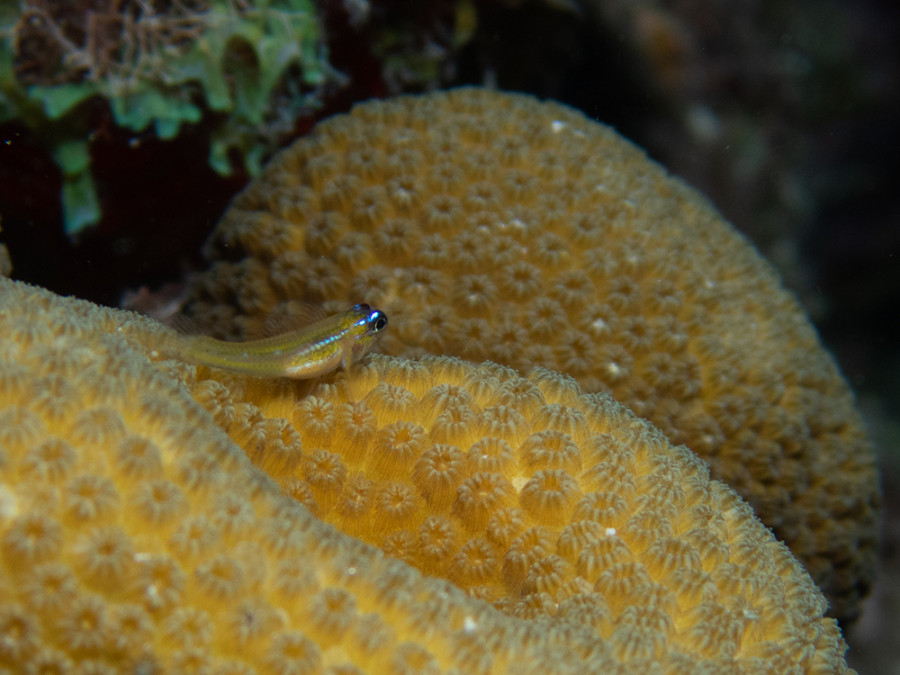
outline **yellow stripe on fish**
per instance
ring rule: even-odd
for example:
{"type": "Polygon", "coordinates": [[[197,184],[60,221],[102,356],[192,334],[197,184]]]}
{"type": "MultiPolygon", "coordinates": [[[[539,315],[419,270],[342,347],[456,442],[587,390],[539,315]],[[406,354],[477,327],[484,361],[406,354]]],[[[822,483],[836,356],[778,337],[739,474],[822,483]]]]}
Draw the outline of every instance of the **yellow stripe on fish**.
{"type": "Polygon", "coordinates": [[[238,342],[223,341],[206,336],[179,336],[175,348],[183,360],[253,376],[303,379],[321,376],[341,366],[345,368],[365,355],[387,327],[388,319],[384,313],[365,304],[357,304],[348,311],[330,316],[300,329],[261,339],[238,342]]]}

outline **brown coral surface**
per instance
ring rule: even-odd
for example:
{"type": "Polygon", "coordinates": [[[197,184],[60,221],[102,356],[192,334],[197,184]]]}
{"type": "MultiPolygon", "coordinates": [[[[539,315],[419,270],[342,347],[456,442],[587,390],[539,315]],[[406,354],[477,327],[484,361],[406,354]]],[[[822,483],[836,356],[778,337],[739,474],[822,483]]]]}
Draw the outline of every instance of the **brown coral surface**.
{"type": "Polygon", "coordinates": [[[507,368],[437,358],[417,362],[383,356],[317,385],[240,378],[159,358],[166,330],[133,314],[105,309],[0,279],[0,664],[16,672],[110,672],[327,673],[647,672],[657,666],[668,672],[846,672],[843,642],[834,619],[823,618],[825,600],[800,565],[729,488],[708,478],[706,466],[683,447],[673,447],[659,432],[605,396],[584,395],[572,380],[541,369],[526,380],[507,368]],[[328,526],[313,512],[407,560],[408,565],[328,526]],[[242,450],[308,506],[297,503],[248,461],[242,450]],[[504,613],[455,586],[494,600],[504,613]]]}
{"type": "Polygon", "coordinates": [[[606,391],[708,461],[715,476],[732,485],[800,558],[830,600],[832,615],[852,621],[872,579],[876,549],[879,496],[874,458],[848,388],[793,296],[782,288],[775,272],[701,197],[609,129],[564,106],[518,95],[466,89],[362,104],[350,114],[332,118],[278,156],[263,175],[237,198],[206,246],[214,265],[197,280],[190,311],[213,332],[235,336],[257,333],[269,314],[292,314],[295,301],[322,302],[337,309],[365,300],[388,312],[393,329],[380,348],[394,355],[449,354],[477,361],[488,359],[525,371],[538,365],[572,375],[587,392],[606,391]]]}

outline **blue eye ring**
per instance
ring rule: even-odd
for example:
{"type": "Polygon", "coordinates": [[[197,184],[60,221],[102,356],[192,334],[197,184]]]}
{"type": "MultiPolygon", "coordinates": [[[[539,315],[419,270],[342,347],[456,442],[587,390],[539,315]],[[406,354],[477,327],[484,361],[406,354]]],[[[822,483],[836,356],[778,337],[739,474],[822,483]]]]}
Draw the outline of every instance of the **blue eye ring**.
{"type": "Polygon", "coordinates": [[[385,329],[388,324],[388,319],[386,314],[378,310],[374,310],[368,315],[367,322],[369,326],[369,330],[376,333],[385,329]]]}

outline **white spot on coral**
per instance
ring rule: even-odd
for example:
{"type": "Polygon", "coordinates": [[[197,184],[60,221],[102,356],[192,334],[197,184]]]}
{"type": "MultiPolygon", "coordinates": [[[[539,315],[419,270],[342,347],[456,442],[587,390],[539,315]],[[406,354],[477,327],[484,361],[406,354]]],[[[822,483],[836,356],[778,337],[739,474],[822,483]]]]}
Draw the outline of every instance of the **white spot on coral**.
{"type": "Polygon", "coordinates": [[[472,633],[477,629],[478,625],[474,618],[470,616],[466,616],[464,619],[463,628],[464,632],[468,633],[472,633]]]}
{"type": "Polygon", "coordinates": [[[554,120],[551,124],[552,131],[555,133],[558,133],[567,127],[566,123],[559,120],[554,120]]]}
{"type": "Polygon", "coordinates": [[[512,231],[523,233],[529,228],[525,222],[518,218],[514,218],[508,222],[501,225],[501,229],[508,229],[512,231]]]}
{"type": "Polygon", "coordinates": [[[598,317],[592,321],[591,325],[593,329],[597,332],[604,332],[608,327],[607,323],[603,317],[598,317]]]}
{"type": "Polygon", "coordinates": [[[612,527],[608,527],[605,529],[605,533],[607,537],[613,537],[617,535],[617,531],[616,528],[612,527]]]}
{"type": "Polygon", "coordinates": [[[147,587],[145,594],[149,605],[156,607],[161,605],[160,596],[159,590],[155,584],[147,587]]]}
{"type": "Polygon", "coordinates": [[[18,501],[15,494],[6,483],[0,486],[0,520],[3,520],[15,517],[19,511],[18,501]]]}

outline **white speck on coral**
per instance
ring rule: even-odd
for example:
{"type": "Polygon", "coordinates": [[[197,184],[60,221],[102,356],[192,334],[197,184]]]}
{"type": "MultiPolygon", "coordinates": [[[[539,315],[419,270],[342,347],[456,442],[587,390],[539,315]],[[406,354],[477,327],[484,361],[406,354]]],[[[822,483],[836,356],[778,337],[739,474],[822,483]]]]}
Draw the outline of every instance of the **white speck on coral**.
{"type": "Polygon", "coordinates": [[[558,133],[567,127],[566,123],[559,120],[554,120],[551,124],[552,131],[555,133],[558,133]]]}
{"type": "Polygon", "coordinates": [[[522,232],[526,231],[528,229],[526,224],[521,220],[517,218],[513,218],[506,226],[511,230],[522,232]]]}
{"type": "Polygon", "coordinates": [[[477,629],[478,625],[474,618],[470,616],[466,616],[464,619],[463,628],[464,632],[468,633],[472,633],[477,629]]]}
{"type": "Polygon", "coordinates": [[[347,575],[352,577],[353,575],[354,577],[357,572],[357,568],[350,566],[352,567],[348,567],[346,571],[347,575]]]}
{"type": "Polygon", "coordinates": [[[5,484],[0,485],[0,520],[3,520],[15,517],[18,513],[19,509],[18,505],[18,501],[14,492],[5,484]]]}
{"type": "Polygon", "coordinates": [[[617,535],[617,531],[616,528],[612,527],[608,527],[605,529],[605,533],[607,537],[613,537],[617,535]]]}
{"type": "Polygon", "coordinates": [[[607,322],[601,317],[597,317],[591,324],[593,329],[598,332],[604,332],[607,327],[607,322]]]}
{"type": "Polygon", "coordinates": [[[621,372],[621,368],[615,363],[609,363],[606,368],[608,373],[613,376],[618,376],[621,372]]]}

